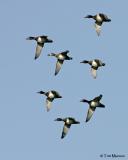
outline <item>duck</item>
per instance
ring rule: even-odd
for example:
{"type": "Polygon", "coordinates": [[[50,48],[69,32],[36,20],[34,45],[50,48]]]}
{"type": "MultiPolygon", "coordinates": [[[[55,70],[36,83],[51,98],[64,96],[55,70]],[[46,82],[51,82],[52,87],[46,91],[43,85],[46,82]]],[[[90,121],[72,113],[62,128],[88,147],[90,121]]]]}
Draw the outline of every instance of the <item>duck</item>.
{"type": "Polygon", "coordinates": [[[35,56],[35,60],[40,56],[42,49],[43,48],[45,43],[51,43],[54,41],[48,38],[48,36],[44,35],[43,35],[34,37],[31,36],[26,38],[26,40],[35,40],[37,43],[35,56]]]}
{"type": "Polygon", "coordinates": [[[101,103],[100,102],[101,98],[102,100],[103,95],[101,93],[100,95],[91,100],[82,99],[80,102],[84,102],[89,104],[89,107],[86,119],[86,122],[88,122],[91,118],[94,112],[97,107],[101,108],[105,108],[105,105],[101,103]]]}
{"type": "Polygon", "coordinates": [[[62,97],[57,91],[53,90],[46,92],[42,91],[36,92],[42,95],[45,95],[47,97],[46,100],[46,104],[47,112],[50,111],[51,107],[51,105],[54,99],[58,98],[62,98],[62,97]]]}
{"type": "Polygon", "coordinates": [[[110,17],[109,19],[107,15],[102,13],[99,13],[93,16],[94,15],[88,15],[83,18],[91,18],[95,20],[95,25],[94,26],[98,36],[100,36],[101,31],[101,27],[104,21],[105,22],[111,22],[111,21],[110,17]]]}
{"type": "Polygon", "coordinates": [[[99,67],[105,66],[106,64],[102,62],[102,61],[98,59],[93,59],[95,60],[89,60],[91,61],[85,60],[81,61],[80,63],[88,64],[91,65],[91,73],[94,79],[96,79],[97,75],[97,71],[99,67]]]}
{"type": "Polygon", "coordinates": [[[48,54],[48,56],[53,56],[57,58],[56,68],[55,71],[55,75],[54,73],[55,77],[59,72],[61,68],[63,63],[64,63],[65,60],[72,60],[73,58],[68,56],[67,54],[69,53],[69,50],[65,50],[67,51],[64,51],[60,53],[55,54],[55,53],[48,54]]]}
{"type": "Polygon", "coordinates": [[[80,124],[80,122],[75,120],[76,119],[71,117],[67,117],[65,118],[58,118],[54,120],[57,121],[63,121],[64,123],[63,129],[62,133],[61,138],[62,139],[67,135],[68,131],[70,128],[72,124],[80,124]]]}

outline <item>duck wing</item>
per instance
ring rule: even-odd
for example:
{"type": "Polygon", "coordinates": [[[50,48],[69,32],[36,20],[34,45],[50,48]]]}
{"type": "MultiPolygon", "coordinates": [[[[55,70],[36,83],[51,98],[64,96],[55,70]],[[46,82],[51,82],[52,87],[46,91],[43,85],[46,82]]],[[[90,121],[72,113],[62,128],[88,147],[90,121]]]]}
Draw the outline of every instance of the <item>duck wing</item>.
{"type": "Polygon", "coordinates": [[[47,98],[46,100],[46,104],[47,112],[50,111],[52,105],[51,105],[53,100],[55,99],[47,98]]]}
{"type": "Polygon", "coordinates": [[[57,75],[60,70],[62,65],[64,61],[65,60],[57,60],[55,72],[55,75],[57,75]]]}
{"type": "Polygon", "coordinates": [[[35,58],[36,59],[40,56],[42,49],[44,45],[44,43],[37,43],[36,49],[35,58]]]}
{"type": "Polygon", "coordinates": [[[67,135],[68,131],[69,130],[71,125],[64,124],[62,134],[61,139],[62,139],[67,135]]]}
{"type": "Polygon", "coordinates": [[[88,122],[91,118],[96,108],[93,108],[89,107],[86,119],[86,122],[88,122]]]}
{"type": "Polygon", "coordinates": [[[103,96],[101,93],[100,95],[94,98],[93,101],[100,101],[103,96]]]}

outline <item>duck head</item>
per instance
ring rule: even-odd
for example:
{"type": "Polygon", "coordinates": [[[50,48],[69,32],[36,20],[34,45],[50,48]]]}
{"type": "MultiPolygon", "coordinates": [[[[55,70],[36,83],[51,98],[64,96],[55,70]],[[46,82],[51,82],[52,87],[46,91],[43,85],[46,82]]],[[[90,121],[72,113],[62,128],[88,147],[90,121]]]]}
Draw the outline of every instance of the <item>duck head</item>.
{"type": "Polygon", "coordinates": [[[48,43],[52,43],[54,41],[52,40],[47,38],[45,42],[48,43]]]}
{"type": "Polygon", "coordinates": [[[102,66],[105,66],[107,64],[103,63],[102,62],[102,66]]]}

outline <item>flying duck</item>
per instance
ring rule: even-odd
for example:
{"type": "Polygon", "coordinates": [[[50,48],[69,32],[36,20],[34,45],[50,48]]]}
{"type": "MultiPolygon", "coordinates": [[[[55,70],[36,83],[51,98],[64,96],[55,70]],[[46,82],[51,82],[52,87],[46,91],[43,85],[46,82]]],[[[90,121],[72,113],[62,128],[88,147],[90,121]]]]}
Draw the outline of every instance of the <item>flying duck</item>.
{"type": "Polygon", "coordinates": [[[55,75],[57,75],[60,70],[62,65],[65,59],[66,60],[72,60],[72,57],[70,57],[67,55],[69,52],[67,49],[66,51],[59,53],[55,54],[55,53],[48,54],[48,56],[53,56],[57,58],[56,68],[55,71],[55,75]]]}
{"type": "Polygon", "coordinates": [[[75,120],[75,119],[71,117],[66,117],[68,118],[62,118],[64,119],[60,118],[55,119],[55,121],[63,121],[64,123],[62,134],[61,139],[62,139],[67,135],[68,131],[70,128],[72,124],[77,124],[81,123],[75,120]]]}
{"type": "Polygon", "coordinates": [[[87,115],[86,122],[88,122],[91,118],[93,114],[94,110],[95,112],[96,107],[105,108],[105,105],[101,103],[100,102],[100,101],[102,97],[101,93],[99,96],[94,98],[95,99],[89,100],[83,99],[79,102],[85,102],[89,104],[89,107],[87,115]]]}
{"type": "Polygon", "coordinates": [[[95,30],[96,30],[98,37],[100,35],[102,23],[105,22],[109,22],[112,20],[108,18],[108,16],[102,13],[100,13],[93,16],[94,15],[88,15],[85,17],[83,18],[91,18],[95,20],[95,24],[94,27],[95,25],[95,30]]]}
{"type": "Polygon", "coordinates": [[[51,108],[51,104],[54,99],[58,98],[62,98],[62,96],[60,96],[60,94],[56,91],[52,90],[47,92],[41,91],[37,92],[37,93],[45,95],[47,97],[46,100],[46,104],[47,110],[48,112],[51,108]]]}
{"type": "Polygon", "coordinates": [[[91,73],[94,79],[95,78],[97,77],[97,71],[99,67],[104,66],[105,66],[105,62],[104,64],[101,60],[97,59],[93,59],[95,60],[91,60],[89,61],[85,60],[79,63],[86,63],[84,64],[89,63],[87,64],[91,65],[91,73]]]}
{"type": "Polygon", "coordinates": [[[44,48],[44,43],[52,43],[53,41],[54,40],[48,39],[48,36],[42,35],[43,36],[31,37],[26,38],[26,40],[35,40],[37,43],[35,56],[35,60],[40,56],[43,46],[44,48]]]}

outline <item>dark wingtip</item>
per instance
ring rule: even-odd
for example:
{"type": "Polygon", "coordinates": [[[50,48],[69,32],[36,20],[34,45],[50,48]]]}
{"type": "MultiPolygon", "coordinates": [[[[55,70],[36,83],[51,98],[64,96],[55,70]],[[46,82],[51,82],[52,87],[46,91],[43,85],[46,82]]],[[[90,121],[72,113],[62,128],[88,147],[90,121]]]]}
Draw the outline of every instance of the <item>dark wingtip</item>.
{"type": "Polygon", "coordinates": [[[84,99],[81,99],[80,102],[84,102],[84,99]]]}
{"type": "Polygon", "coordinates": [[[53,40],[49,39],[46,41],[49,43],[53,43],[53,40]]]}
{"type": "Polygon", "coordinates": [[[27,37],[26,40],[35,40],[35,37],[27,37]]]}
{"type": "Polygon", "coordinates": [[[93,18],[93,16],[92,15],[88,15],[83,18],[93,18]]]}
{"type": "Polygon", "coordinates": [[[69,50],[65,50],[66,53],[69,53],[69,50]]]}
{"type": "Polygon", "coordinates": [[[76,121],[75,124],[80,124],[80,122],[78,121],[76,121]]]}
{"type": "Polygon", "coordinates": [[[61,118],[57,118],[53,121],[63,121],[63,119],[61,118]]]}
{"type": "Polygon", "coordinates": [[[85,99],[81,99],[80,102],[86,102],[86,100],[85,99]]]}
{"type": "Polygon", "coordinates": [[[101,65],[105,66],[107,64],[104,63],[101,65]]]}
{"type": "Polygon", "coordinates": [[[88,103],[91,102],[85,99],[83,99],[79,101],[82,102],[88,103]]]}
{"type": "Polygon", "coordinates": [[[27,37],[26,40],[31,40],[33,38],[31,37],[27,37]]]}
{"type": "Polygon", "coordinates": [[[88,18],[88,15],[84,17],[84,18],[88,18]]]}
{"type": "Polygon", "coordinates": [[[38,91],[37,93],[42,94],[46,93],[43,91],[38,91]]]}
{"type": "Polygon", "coordinates": [[[88,61],[86,60],[84,60],[79,63],[88,63],[88,61]]]}
{"type": "Polygon", "coordinates": [[[39,92],[35,92],[38,93],[40,94],[40,91],[37,91],[39,92]]]}

